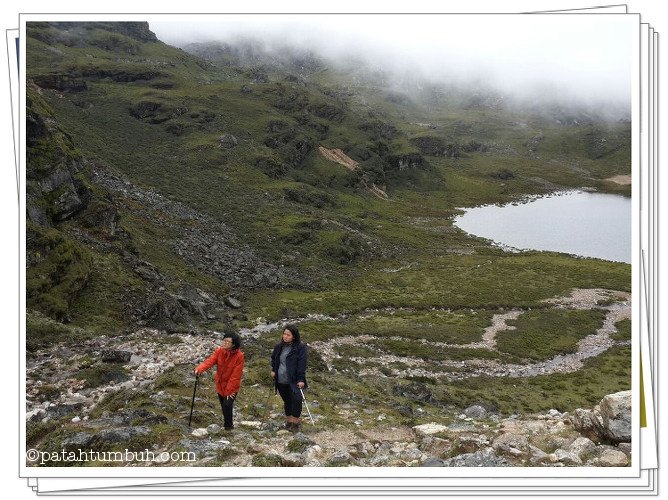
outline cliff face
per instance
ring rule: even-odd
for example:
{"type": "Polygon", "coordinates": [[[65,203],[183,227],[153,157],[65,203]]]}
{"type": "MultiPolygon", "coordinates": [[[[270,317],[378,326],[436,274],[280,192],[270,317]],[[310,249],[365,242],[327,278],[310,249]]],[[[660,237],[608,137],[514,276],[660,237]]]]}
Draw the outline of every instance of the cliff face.
{"type": "Polygon", "coordinates": [[[27,145],[26,168],[26,200],[28,220],[45,227],[65,221],[86,207],[91,197],[91,191],[87,184],[84,172],[86,161],[75,147],[71,138],[60,127],[48,106],[39,94],[39,88],[34,85],[28,85],[26,107],[27,145]]]}

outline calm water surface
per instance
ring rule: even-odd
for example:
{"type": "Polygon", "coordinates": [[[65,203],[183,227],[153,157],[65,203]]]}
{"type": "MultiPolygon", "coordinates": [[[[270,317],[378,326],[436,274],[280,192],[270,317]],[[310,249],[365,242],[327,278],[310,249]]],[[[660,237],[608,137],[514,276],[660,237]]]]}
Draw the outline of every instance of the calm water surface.
{"type": "Polygon", "coordinates": [[[603,259],[613,261],[631,263],[632,233],[631,219],[632,215],[631,199],[623,196],[575,191],[538,198],[526,203],[497,206],[491,205],[466,209],[465,214],[455,218],[455,224],[468,233],[489,239],[501,245],[521,249],[547,250],[603,259]]]}

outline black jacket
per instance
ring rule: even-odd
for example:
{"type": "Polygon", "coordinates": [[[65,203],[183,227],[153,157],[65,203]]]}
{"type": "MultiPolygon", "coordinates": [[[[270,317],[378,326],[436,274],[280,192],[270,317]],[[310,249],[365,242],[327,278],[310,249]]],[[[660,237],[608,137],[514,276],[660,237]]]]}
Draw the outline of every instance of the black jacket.
{"type": "MultiPolygon", "coordinates": [[[[299,382],[304,382],[304,387],[307,387],[306,375],[307,359],[307,346],[301,342],[292,343],[292,349],[286,358],[286,368],[289,382],[294,393],[299,393],[299,389],[296,384],[299,382]]],[[[278,370],[280,362],[280,355],[284,344],[280,341],[275,347],[272,353],[271,360],[272,371],[276,373],[274,384],[277,389],[278,386],[278,370]]]]}

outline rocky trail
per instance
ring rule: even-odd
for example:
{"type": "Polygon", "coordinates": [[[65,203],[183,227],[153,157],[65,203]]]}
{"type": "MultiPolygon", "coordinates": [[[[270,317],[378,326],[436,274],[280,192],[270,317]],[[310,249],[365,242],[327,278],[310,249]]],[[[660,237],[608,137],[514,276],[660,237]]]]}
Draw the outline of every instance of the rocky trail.
{"type": "MultiPolygon", "coordinates": [[[[610,335],[616,332],[615,324],[622,320],[631,318],[631,299],[629,294],[598,289],[574,290],[570,296],[546,300],[557,308],[590,309],[605,300],[615,300],[612,304],[603,307],[607,312],[603,325],[595,333],[581,340],[575,353],[556,356],[543,362],[520,364],[505,364],[492,360],[438,361],[413,357],[388,355],[378,351],[378,357],[354,358],[350,360],[365,364],[372,360],[383,367],[393,363],[401,363],[409,367],[404,369],[393,369],[391,375],[403,378],[414,376],[426,376],[453,380],[483,375],[510,377],[522,377],[573,372],[581,368],[584,360],[598,355],[620,342],[613,341],[610,335]],[[428,365],[432,367],[437,364],[443,371],[422,368],[428,365]]],[[[499,331],[515,329],[505,324],[507,320],[516,319],[525,311],[518,309],[494,315],[490,326],[486,328],[481,341],[467,344],[452,344],[422,340],[416,341],[426,345],[438,348],[461,349],[485,349],[494,351],[496,344],[495,336],[499,331]]],[[[340,346],[362,344],[368,346],[381,338],[373,335],[339,337],[325,342],[313,342],[313,346],[322,356],[329,367],[332,361],[337,358],[336,348],[340,346]]],[[[377,367],[361,370],[360,375],[387,376],[377,367]]],[[[401,337],[388,337],[394,340],[401,340],[401,337]]]]}
{"type": "MultiPolygon", "coordinates": [[[[49,405],[77,405],[89,410],[107,394],[120,389],[144,386],[153,382],[160,374],[178,365],[197,363],[203,354],[212,351],[219,341],[219,333],[177,335],[179,343],[165,342],[165,335],[159,330],[145,328],[125,336],[111,337],[103,336],[83,342],[74,347],[65,345],[33,353],[28,357],[26,374],[28,411],[35,411],[37,398],[44,386],[59,386],[62,390],[57,400],[50,399],[49,405]],[[76,378],[79,371],[98,360],[122,363],[128,373],[127,380],[109,382],[98,387],[81,392],[84,382],[76,378]]],[[[616,344],[609,336],[616,331],[615,323],[631,316],[630,294],[593,289],[589,290],[574,290],[569,297],[559,297],[546,301],[558,308],[586,309],[594,307],[605,299],[612,302],[604,307],[607,312],[603,325],[595,333],[581,340],[575,353],[560,355],[542,362],[522,364],[504,364],[495,360],[435,361],[416,357],[398,356],[378,351],[377,357],[351,358],[351,361],[367,364],[372,361],[384,367],[397,361],[405,365],[405,369],[392,369],[391,377],[427,376],[452,380],[484,375],[510,377],[523,377],[576,371],[581,368],[584,360],[599,354],[616,344]],[[443,370],[434,370],[434,364],[443,370]]],[[[487,327],[480,341],[467,344],[452,344],[422,340],[415,341],[429,346],[453,349],[480,349],[495,350],[495,337],[498,332],[514,328],[507,325],[506,321],[517,318],[525,311],[517,309],[493,315],[491,326],[487,327]]],[[[381,338],[373,335],[338,336],[326,341],[317,341],[309,344],[319,355],[331,371],[332,361],[342,356],[336,351],[340,346],[353,345],[373,346],[372,342],[381,338]]],[[[260,335],[280,329],[287,319],[269,323],[261,320],[252,328],[241,329],[239,333],[245,339],[257,339],[260,335]]],[[[291,318],[291,322],[298,324],[308,321],[335,321],[349,317],[314,314],[303,318],[291,318]]],[[[377,367],[364,369],[360,374],[387,377],[377,367]]],[[[364,311],[361,315],[375,314],[380,311],[364,311]]],[[[400,337],[382,337],[392,339],[400,337]]]]}
{"type": "MultiPolygon", "coordinates": [[[[316,422],[311,425],[305,410],[302,432],[294,435],[283,429],[279,401],[271,401],[269,406],[255,404],[250,410],[235,409],[238,428],[231,435],[222,431],[216,411],[202,411],[208,426],[189,430],[186,424],[190,398],[155,389],[155,382],[164,373],[175,367],[185,372],[184,365],[193,365],[217,345],[220,336],[216,333],[165,336],[162,331],[143,329],[129,335],[118,337],[99,337],[71,346],[64,345],[31,354],[27,361],[27,421],[32,425],[66,417],[77,430],[61,442],[64,448],[105,443],[129,442],[149,435],[155,423],[170,424],[181,436],[177,447],[194,453],[195,461],[186,465],[223,464],[233,466],[571,466],[579,465],[627,466],[631,459],[630,437],[610,434],[611,421],[631,417],[618,415],[620,405],[615,406],[614,417],[602,417],[600,408],[578,410],[571,416],[552,409],[548,414],[503,417],[479,406],[474,406],[434,423],[411,426],[384,425],[382,411],[343,403],[334,404],[334,412],[350,425],[330,427],[320,416],[320,403],[314,399],[308,400],[316,422]],[[126,408],[116,414],[105,412],[98,419],[90,416],[96,406],[108,396],[122,390],[146,393],[155,405],[183,409],[174,421],[150,411],[126,408]],[[100,362],[123,365],[125,376],[88,388],[79,372],[100,362]],[[376,422],[370,428],[364,422],[376,422]]],[[[444,371],[426,370],[425,360],[380,353],[378,357],[358,360],[367,363],[371,359],[386,364],[399,360],[408,367],[391,374],[397,378],[423,374],[454,379],[484,375],[516,377],[577,370],[586,358],[596,355],[616,344],[609,336],[616,331],[615,323],[631,315],[630,294],[594,289],[573,291],[570,296],[553,298],[548,302],[557,308],[583,308],[602,307],[607,311],[604,322],[597,332],[580,341],[577,353],[559,356],[544,362],[523,365],[505,364],[487,360],[437,363],[444,371]]],[[[426,344],[440,347],[494,350],[496,333],[512,328],[506,322],[518,318],[524,311],[518,309],[495,314],[480,341],[464,344],[449,344],[422,340],[426,344]]],[[[375,335],[339,337],[311,344],[330,369],[339,347],[345,345],[369,345],[375,335]]],[[[270,323],[262,322],[239,333],[247,340],[257,339],[264,333],[278,330],[286,320],[270,323]]],[[[336,321],[345,317],[310,315],[291,322],[336,321]]],[[[373,368],[360,375],[386,376],[373,368]]],[[[247,389],[262,392],[265,388],[255,384],[247,389]]],[[[171,451],[158,445],[157,451],[171,451]]]]}

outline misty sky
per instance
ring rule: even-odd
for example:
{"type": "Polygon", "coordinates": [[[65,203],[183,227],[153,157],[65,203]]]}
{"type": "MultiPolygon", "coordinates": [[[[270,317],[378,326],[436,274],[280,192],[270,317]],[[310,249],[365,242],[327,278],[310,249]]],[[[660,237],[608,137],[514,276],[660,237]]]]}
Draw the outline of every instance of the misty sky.
{"type": "Polygon", "coordinates": [[[480,81],[519,95],[547,94],[561,99],[578,98],[589,101],[608,100],[625,104],[631,97],[633,55],[637,54],[638,20],[632,16],[613,14],[473,15],[347,15],[227,15],[199,17],[163,17],[150,22],[150,28],[164,42],[179,46],[192,42],[215,40],[231,41],[241,36],[261,39],[271,48],[287,43],[339,59],[362,57],[375,66],[402,73],[414,71],[436,81],[480,81]]]}

